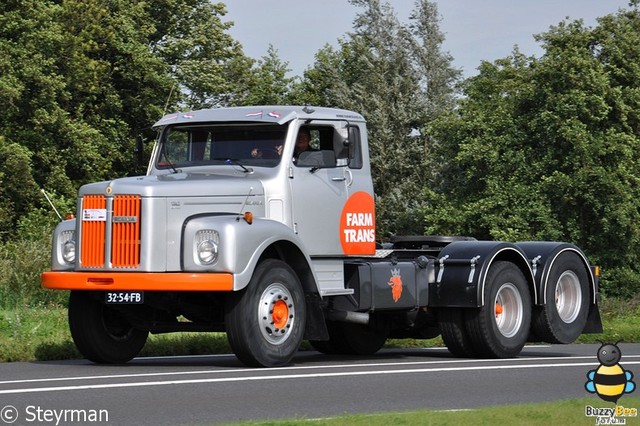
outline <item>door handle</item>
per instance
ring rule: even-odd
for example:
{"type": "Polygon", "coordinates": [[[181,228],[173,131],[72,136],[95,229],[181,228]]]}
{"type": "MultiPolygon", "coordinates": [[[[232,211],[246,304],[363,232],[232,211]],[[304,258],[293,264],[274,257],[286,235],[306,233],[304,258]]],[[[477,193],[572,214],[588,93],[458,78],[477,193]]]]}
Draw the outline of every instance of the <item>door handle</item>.
{"type": "Polygon", "coordinates": [[[353,177],[352,173],[349,169],[345,169],[345,173],[346,177],[344,178],[348,178],[347,181],[346,185],[349,187],[352,185],[353,181],[353,177]]]}
{"type": "Polygon", "coordinates": [[[341,182],[346,180],[346,177],[332,177],[331,179],[332,181],[341,182]]]}

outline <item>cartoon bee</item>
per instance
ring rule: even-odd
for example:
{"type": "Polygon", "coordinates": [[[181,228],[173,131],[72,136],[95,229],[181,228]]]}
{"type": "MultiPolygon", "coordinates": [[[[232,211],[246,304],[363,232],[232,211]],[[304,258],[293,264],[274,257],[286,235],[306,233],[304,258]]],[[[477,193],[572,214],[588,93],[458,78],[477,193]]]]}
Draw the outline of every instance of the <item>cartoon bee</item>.
{"type": "Polygon", "coordinates": [[[631,393],[635,388],[635,383],[631,380],[633,377],[633,373],[629,371],[625,371],[619,363],[622,354],[620,348],[616,344],[610,344],[602,343],[602,346],[598,349],[597,358],[601,365],[597,369],[589,371],[587,374],[588,380],[585,385],[585,389],[590,393],[596,393],[601,399],[618,404],[617,401],[624,393],[631,393]]]}

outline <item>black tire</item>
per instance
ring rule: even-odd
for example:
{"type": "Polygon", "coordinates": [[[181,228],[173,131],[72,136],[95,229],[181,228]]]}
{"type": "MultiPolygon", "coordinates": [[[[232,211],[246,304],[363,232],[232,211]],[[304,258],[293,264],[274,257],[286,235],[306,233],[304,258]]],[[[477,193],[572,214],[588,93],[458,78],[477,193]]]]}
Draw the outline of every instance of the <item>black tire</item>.
{"type": "Polygon", "coordinates": [[[327,321],[326,325],[329,335],[329,340],[325,341],[317,341],[311,340],[309,342],[314,349],[324,354],[331,355],[350,354],[351,350],[346,341],[343,327],[343,323],[332,321],[327,321]]]}
{"type": "Polygon", "coordinates": [[[247,287],[243,291],[232,294],[227,301],[225,312],[225,324],[229,343],[237,357],[246,365],[256,367],[274,367],[288,365],[298,349],[304,334],[306,318],[305,296],[298,278],[292,269],[285,263],[279,260],[267,259],[258,265],[247,287]]]}
{"type": "Polygon", "coordinates": [[[68,317],[71,335],[76,346],[84,357],[95,363],[112,363],[116,364],[125,363],[137,356],[145,344],[148,337],[148,331],[136,329],[117,311],[105,305],[97,298],[89,292],[81,291],[71,291],[69,300],[68,317]]]}
{"type": "Polygon", "coordinates": [[[588,315],[590,302],[589,277],[586,267],[578,255],[572,252],[564,252],[556,258],[550,270],[547,287],[545,291],[545,304],[534,308],[532,320],[532,331],[538,339],[551,343],[572,343],[582,332],[586,324],[588,315]]]}
{"type": "Polygon", "coordinates": [[[437,311],[437,316],[442,338],[449,351],[455,356],[471,358],[477,356],[473,348],[464,323],[464,311],[460,308],[444,308],[437,311]]]}
{"type": "Polygon", "coordinates": [[[342,326],[346,345],[349,350],[349,354],[362,355],[372,355],[379,351],[384,345],[387,339],[388,333],[387,331],[376,329],[371,326],[366,326],[361,324],[345,323],[342,326]]]}
{"type": "Polygon", "coordinates": [[[521,270],[511,262],[503,261],[498,261],[489,267],[484,292],[484,304],[481,308],[466,310],[465,326],[475,352],[479,357],[496,358],[505,358],[517,356],[521,351],[527,341],[531,322],[531,298],[526,279],[521,270]]]}
{"type": "Polygon", "coordinates": [[[332,321],[328,321],[327,326],[330,337],[330,341],[310,341],[311,345],[317,350],[322,353],[332,355],[372,355],[379,351],[385,344],[389,333],[386,329],[380,329],[360,324],[332,321]]]}
{"type": "Polygon", "coordinates": [[[324,341],[314,340],[310,340],[309,342],[312,347],[317,351],[323,354],[329,355],[333,355],[340,354],[340,351],[331,340],[324,341]]]}

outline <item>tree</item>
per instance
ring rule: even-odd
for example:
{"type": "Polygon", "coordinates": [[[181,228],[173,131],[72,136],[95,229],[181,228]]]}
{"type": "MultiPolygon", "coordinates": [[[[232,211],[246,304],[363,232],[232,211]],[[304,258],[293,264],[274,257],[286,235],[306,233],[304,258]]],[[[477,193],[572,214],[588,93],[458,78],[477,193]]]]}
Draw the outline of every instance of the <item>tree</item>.
{"type": "Polygon", "coordinates": [[[28,150],[20,145],[14,143],[10,144],[6,144],[0,135],[0,234],[11,234],[15,225],[15,216],[20,217],[26,215],[33,204],[38,195],[37,187],[31,176],[32,169],[28,150]]]}
{"type": "Polygon", "coordinates": [[[243,90],[236,84],[242,81],[254,62],[244,56],[240,43],[232,38],[227,32],[234,23],[224,22],[220,18],[226,14],[225,4],[213,3],[208,0],[160,0],[151,4],[147,14],[156,29],[151,40],[151,52],[159,56],[170,68],[172,76],[179,86],[179,104],[193,109],[226,105],[236,92],[243,90]]]}
{"type": "Polygon", "coordinates": [[[351,0],[352,4],[363,9],[354,22],[354,31],[339,41],[339,50],[327,46],[317,53],[314,66],[306,71],[295,95],[299,102],[352,109],[361,113],[367,118],[374,186],[377,197],[377,223],[379,235],[421,233],[424,226],[420,212],[423,205],[420,195],[421,188],[429,185],[432,179],[430,155],[431,141],[426,131],[429,122],[453,106],[456,82],[460,73],[451,67],[451,57],[440,50],[444,38],[438,27],[439,18],[435,3],[424,0],[417,1],[409,25],[401,24],[388,3],[377,0],[351,0]]]}
{"type": "MultiPolygon", "coordinates": [[[[244,86],[236,84],[237,76],[250,75],[252,61],[244,56],[240,45],[226,33],[231,24],[221,21],[226,12],[224,5],[202,0],[162,0],[151,2],[131,2],[123,0],[11,0],[0,4],[0,92],[4,107],[0,120],[0,162],[18,158],[32,167],[24,167],[21,174],[13,175],[4,169],[3,182],[31,182],[66,199],[74,199],[79,186],[85,183],[143,172],[134,162],[133,150],[135,137],[163,115],[163,111],[183,108],[218,105],[233,97],[234,92],[244,92],[244,86]]],[[[44,203],[43,197],[26,197],[18,192],[24,188],[12,184],[11,191],[4,191],[2,228],[13,230],[21,213],[44,203]],[[25,207],[18,210],[4,208],[11,205],[25,207]]]]}
{"type": "Polygon", "coordinates": [[[640,100],[640,69],[627,58],[640,56],[640,15],[636,9],[602,17],[596,28],[586,28],[581,21],[562,22],[537,38],[546,52],[540,59],[523,57],[517,50],[510,57],[481,65],[479,75],[465,82],[464,94],[455,113],[434,122],[433,131],[439,140],[438,155],[441,162],[447,162],[439,171],[440,181],[436,191],[428,192],[434,208],[425,211],[428,232],[461,232],[479,237],[512,240],[535,239],[560,239],[572,242],[584,249],[605,270],[606,288],[612,294],[631,294],[640,289],[640,278],[636,259],[640,249],[640,194],[638,104],[640,100]]]}
{"type": "Polygon", "coordinates": [[[237,80],[238,89],[234,99],[230,99],[230,104],[235,105],[279,105],[293,103],[290,97],[295,78],[287,77],[287,74],[290,70],[287,62],[283,63],[279,57],[275,48],[270,44],[267,54],[257,61],[251,68],[244,78],[237,80]]]}

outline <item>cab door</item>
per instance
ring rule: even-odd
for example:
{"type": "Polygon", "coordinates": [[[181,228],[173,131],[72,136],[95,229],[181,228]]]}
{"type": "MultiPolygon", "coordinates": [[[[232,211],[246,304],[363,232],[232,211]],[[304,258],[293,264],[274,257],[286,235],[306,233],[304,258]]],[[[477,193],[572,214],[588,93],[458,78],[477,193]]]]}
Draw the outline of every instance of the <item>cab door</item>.
{"type": "Polygon", "coordinates": [[[347,164],[342,168],[347,190],[347,200],[341,212],[340,233],[342,252],[346,255],[358,256],[375,254],[376,248],[376,230],[374,194],[369,161],[368,147],[366,143],[366,129],[363,123],[346,123],[341,132],[344,136],[341,144],[343,148],[338,161],[347,164]]]}
{"type": "Polygon", "coordinates": [[[363,124],[350,124],[346,121],[316,122],[303,126],[312,133],[312,152],[304,152],[290,167],[290,180],[292,199],[293,228],[303,241],[311,256],[371,255],[375,253],[375,211],[372,185],[366,142],[366,130],[363,124]]]}
{"type": "Polygon", "coordinates": [[[340,122],[314,122],[306,126],[311,134],[311,151],[300,154],[296,161],[292,161],[289,170],[293,228],[303,242],[310,256],[339,256],[343,254],[340,238],[340,231],[341,211],[348,198],[348,180],[343,166],[338,166],[334,143],[340,122]]]}

